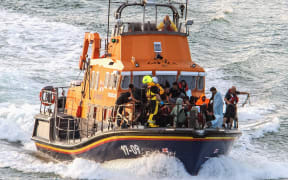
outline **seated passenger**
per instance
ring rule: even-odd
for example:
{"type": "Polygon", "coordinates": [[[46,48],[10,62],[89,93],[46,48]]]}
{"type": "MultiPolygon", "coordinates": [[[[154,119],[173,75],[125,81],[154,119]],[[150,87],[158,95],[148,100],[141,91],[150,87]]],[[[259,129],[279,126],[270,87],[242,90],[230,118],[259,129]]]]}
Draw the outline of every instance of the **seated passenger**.
{"type": "Polygon", "coordinates": [[[181,91],[181,92],[185,94],[186,97],[187,95],[187,93],[189,89],[188,90],[188,86],[185,80],[181,80],[180,84],[179,82],[179,87],[181,91]]]}
{"type": "Polygon", "coordinates": [[[187,96],[183,98],[184,103],[185,107],[185,111],[189,112],[192,108],[192,105],[189,100],[189,96],[188,98],[187,96]]]}
{"type": "Polygon", "coordinates": [[[186,123],[186,114],[182,105],[183,105],[183,99],[181,98],[177,98],[176,102],[176,106],[174,106],[170,114],[170,115],[174,116],[173,121],[173,127],[184,127],[186,123]]]}
{"type": "Polygon", "coordinates": [[[190,104],[193,106],[197,105],[196,104],[196,100],[197,101],[195,97],[193,96],[191,96],[189,100],[190,104]]]}
{"type": "Polygon", "coordinates": [[[165,85],[163,86],[164,90],[164,92],[161,96],[161,98],[164,103],[168,103],[169,102],[169,98],[170,86],[169,82],[166,81],[165,85]]]}
{"type": "Polygon", "coordinates": [[[164,21],[160,23],[157,28],[158,31],[172,31],[177,32],[178,30],[176,26],[170,19],[168,15],[167,14],[163,20],[164,21]]]}
{"type": "Polygon", "coordinates": [[[209,100],[210,99],[206,98],[205,94],[202,94],[198,100],[197,100],[196,104],[197,106],[201,106],[205,104],[208,109],[209,102],[209,100]]]}
{"type": "Polygon", "coordinates": [[[170,88],[169,97],[169,102],[172,103],[176,103],[177,98],[181,97],[182,96],[184,97],[185,96],[182,92],[181,94],[181,90],[180,90],[177,82],[174,82],[171,89],[170,88]]]}

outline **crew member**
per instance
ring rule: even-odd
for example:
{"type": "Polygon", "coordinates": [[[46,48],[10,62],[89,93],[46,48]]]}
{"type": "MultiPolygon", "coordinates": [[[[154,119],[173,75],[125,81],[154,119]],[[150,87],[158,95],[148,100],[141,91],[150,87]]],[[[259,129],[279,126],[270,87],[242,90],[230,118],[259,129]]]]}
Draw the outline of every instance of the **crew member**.
{"type": "Polygon", "coordinates": [[[152,87],[153,86],[157,86],[159,90],[159,94],[162,95],[163,95],[165,91],[164,90],[160,84],[158,82],[158,78],[154,76],[153,78],[152,76],[152,82],[147,83],[148,86],[152,87]]]}
{"type": "Polygon", "coordinates": [[[156,121],[155,117],[158,113],[159,105],[159,103],[161,99],[159,93],[159,89],[155,84],[150,76],[144,76],[142,82],[143,84],[147,84],[146,96],[149,103],[149,109],[148,126],[151,127],[158,127],[158,125],[156,125],[156,121]]]}
{"type": "Polygon", "coordinates": [[[132,102],[136,103],[135,104],[135,122],[141,122],[139,123],[144,124],[146,119],[145,119],[144,115],[143,106],[147,101],[145,91],[145,89],[141,89],[137,88],[132,84],[129,84],[129,91],[131,95],[132,102]]]}
{"type": "Polygon", "coordinates": [[[237,91],[235,86],[232,86],[227,92],[225,96],[224,100],[226,104],[226,110],[223,121],[223,127],[225,127],[225,124],[228,123],[228,128],[231,128],[232,126],[233,120],[237,121],[236,122],[234,126],[234,128],[238,128],[238,123],[237,110],[237,106],[236,106],[239,101],[239,99],[237,95],[244,95],[244,94],[248,95],[248,97],[250,96],[248,92],[243,92],[237,91]]]}
{"type": "Polygon", "coordinates": [[[170,19],[168,15],[167,14],[163,20],[164,21],[160,23],[157,28],[158,31],[173,31],[177,32],[178,30],[176,26],[170,19]]]}

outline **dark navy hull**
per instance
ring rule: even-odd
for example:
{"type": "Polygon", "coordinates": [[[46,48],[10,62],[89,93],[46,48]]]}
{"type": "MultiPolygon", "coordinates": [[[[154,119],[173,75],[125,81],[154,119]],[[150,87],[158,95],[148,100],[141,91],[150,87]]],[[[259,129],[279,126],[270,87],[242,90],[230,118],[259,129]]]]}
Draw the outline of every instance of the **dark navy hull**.
{"type": "Polygon", "coordinates": [[[162,152],[176,157],[182,161],[185,167],[190,174],[196,175],[204,162],[211,157],[214,157],[223,154],[227,154],[232,146],[235,139],[242,134],[238,131],[225,131],[207,130],[197,131],[189,129],[181,129],[177,130],[171,129],[154,129],[150,129],[119,131],[115,131],[96,136],[84,142],[74,145],[67,145],[56,143],[50,143],[36,138],[32,138],[36,143],[37,149],[52,156],[57,159],[64,160],[71,160],[77,157],[93,160],[97,162],[102,162],[116,159],[135,158],[154,152],[162,152]]]}

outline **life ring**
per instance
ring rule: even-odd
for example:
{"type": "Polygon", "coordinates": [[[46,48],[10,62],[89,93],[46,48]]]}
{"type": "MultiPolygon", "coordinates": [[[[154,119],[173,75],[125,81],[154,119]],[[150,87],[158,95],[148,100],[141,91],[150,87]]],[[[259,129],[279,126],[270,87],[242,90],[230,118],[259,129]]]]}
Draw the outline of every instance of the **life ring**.
{"type": "Polygon", "coordinates": [[[51,86],[47,86],[43,88],[42,88],[40,92],[39,96],[41,103],[45,106],[50,106],[55,103],[56,96],[55,95],[56,90],[51,86]],[[43,95],[46,94],[46,96],[43,95]],[[44,98],[45,96],[45,100],[44,98]]]}

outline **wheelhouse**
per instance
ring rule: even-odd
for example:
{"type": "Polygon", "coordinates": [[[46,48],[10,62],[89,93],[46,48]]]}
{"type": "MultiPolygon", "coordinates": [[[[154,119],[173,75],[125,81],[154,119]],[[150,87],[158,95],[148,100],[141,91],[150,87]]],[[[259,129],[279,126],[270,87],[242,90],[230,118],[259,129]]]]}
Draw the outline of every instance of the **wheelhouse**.
{"type": "Polygon", "coordinates": [[[82,70],[85,70],[84,79],[80,86],[73,86],[68,91],[66,110],[72,115],[76,116],[77,113],[75,108],[81,103],[83,110],[81,117],[87,118],[90,105],[113,106],[120,94],[129,90],[129,84],[131,83],[138,88],[142,88],[142,80],[145,75],[149,75],[157,77],[161,85],[165,85],[168,83],[171,87],[173,82],[185,80],[193,96],[198,97],[204,93],[205,85],[205,70],[201,67],[192,61],[187,37],[189,34],[189,27],[194,22],[187,19],[187,4],[179,3],[179,9],[172,3],[158,3],[144,0],[136,3],[125,2],[120,5],[114,14],[115,21],[112,32],[108,31],[108,36],[111,35],[109,42],[106,42],[105,50],[105,54],[100,57],[101,47],[101,41],[100,36],[96,33],[86,33],[85,35],[83,51],[80,60],[84,61],[85,65],[82,70]],[[171,22],[175,24],[177,31],[156,28],[166,16],[169,16],[171,22]],[[89,48],[89,44],[92,44],[92,50],[90,58],[87,54],[89,48]]]}

